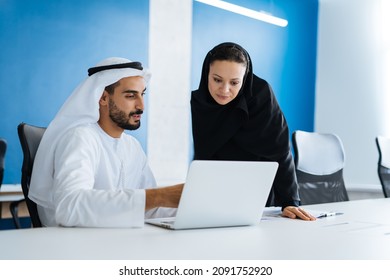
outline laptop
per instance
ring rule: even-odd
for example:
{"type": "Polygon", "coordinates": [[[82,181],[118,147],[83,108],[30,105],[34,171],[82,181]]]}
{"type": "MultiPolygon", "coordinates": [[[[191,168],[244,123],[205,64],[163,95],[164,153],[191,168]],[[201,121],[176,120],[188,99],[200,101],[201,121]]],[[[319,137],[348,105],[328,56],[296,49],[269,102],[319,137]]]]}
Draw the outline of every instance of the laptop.
{"type": "Polygon", "coordinates": [[[177,211],[176,217],[167,218],[149,219],[145,220],[146,223],[170,229],[188,229],[241,226],[254,225],[260,222],[265,205],[271,189],[278,166],[278,162],[234,161],[212,161],[194,160],[190,165],[179,205],[177,211]]]}

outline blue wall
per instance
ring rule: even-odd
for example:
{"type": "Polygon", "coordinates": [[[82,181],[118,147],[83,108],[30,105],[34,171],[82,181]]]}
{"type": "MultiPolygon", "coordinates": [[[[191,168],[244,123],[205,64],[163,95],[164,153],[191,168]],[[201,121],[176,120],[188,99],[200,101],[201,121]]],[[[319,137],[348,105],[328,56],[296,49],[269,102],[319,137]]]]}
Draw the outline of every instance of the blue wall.
{"type": "Polygon", "coordinates": [[[207,52],[216,45],[225,41],[230,41],[238,43],[248,50],[252,59],[255,74],[267,80],[271,85],[286,116],[291,132],[298,129],[312,131],[314,127],[314,116],[317,36],[318,0],[229,0],[227,1],[253,10],[270,12],[274,15],[288,20],[288,25],[284,28],[276,26],[194,1],[193,13],[192,76],[192,89],[198,88],[203,60],[207,52]]]}
{"type": "MultiPolygon", "coordinates": [[[[31,1],[9,0],[0,0],[0,66],[1,104],[0,137],[6,139],[8,143],[4,183],[20,183],[22,154],[17,134],[17,126],[21,121],[42,126],[47,126],[65,100],[73,90],[87,75],[87,69],[106,57],[119,56],[141,61],[148,66],[149,1],[140,0],[136,1],[120,0],[41,0],[31,1]]],[[[144,115],[142,127],[134,133],[146,150],[146,142],[147,114],[144,115]]]]}

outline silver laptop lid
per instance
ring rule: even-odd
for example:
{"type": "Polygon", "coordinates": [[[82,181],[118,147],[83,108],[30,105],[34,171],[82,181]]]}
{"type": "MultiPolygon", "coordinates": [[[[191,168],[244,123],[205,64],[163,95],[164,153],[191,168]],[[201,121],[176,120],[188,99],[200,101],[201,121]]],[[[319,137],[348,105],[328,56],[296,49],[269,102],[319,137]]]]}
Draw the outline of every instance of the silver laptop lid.
{"type": "Polygon", "coordinates": [[[278,163],[274,162],[224,161],[193,161],[190,166],[174,224],[174,229],[218,227],[252,225],[258,223],[261,219],[264,208],[271,189],[274,178],[278,167],[278,163]]]}

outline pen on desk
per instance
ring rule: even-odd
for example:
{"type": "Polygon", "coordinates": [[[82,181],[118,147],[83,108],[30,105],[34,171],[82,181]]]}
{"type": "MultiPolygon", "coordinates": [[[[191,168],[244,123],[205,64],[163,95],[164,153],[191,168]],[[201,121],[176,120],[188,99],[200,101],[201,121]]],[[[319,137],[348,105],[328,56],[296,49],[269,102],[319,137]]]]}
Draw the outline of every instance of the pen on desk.
{"type": "Polygon", "coordinates": [[[322,218],[334,216],[338,215],[342,215],[344,213],[336,212],[327,212],[329,213],[324,213],[320,214],[317,218],[322,218]]]}

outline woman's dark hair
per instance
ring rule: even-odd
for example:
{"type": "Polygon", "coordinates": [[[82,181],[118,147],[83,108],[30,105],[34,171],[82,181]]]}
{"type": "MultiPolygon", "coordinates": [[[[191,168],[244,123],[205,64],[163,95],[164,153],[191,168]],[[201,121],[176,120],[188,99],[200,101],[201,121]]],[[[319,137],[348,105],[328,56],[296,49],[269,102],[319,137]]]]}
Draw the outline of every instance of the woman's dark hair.
{"type": "Polygon", "coordinates": [[[244,64],[244,65],[248,70],[248,58],[247,54],[244,50],[239,48],[235,45],[222,45],[220,46],[215,48],[209,53],[210,57],[210,66],[214,61],[218,60],[222,61],[225,60],[239,63],[244,64]]]}

